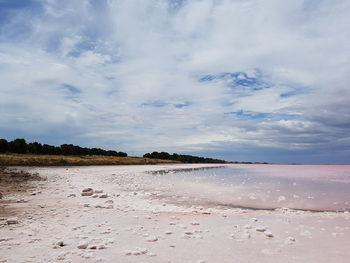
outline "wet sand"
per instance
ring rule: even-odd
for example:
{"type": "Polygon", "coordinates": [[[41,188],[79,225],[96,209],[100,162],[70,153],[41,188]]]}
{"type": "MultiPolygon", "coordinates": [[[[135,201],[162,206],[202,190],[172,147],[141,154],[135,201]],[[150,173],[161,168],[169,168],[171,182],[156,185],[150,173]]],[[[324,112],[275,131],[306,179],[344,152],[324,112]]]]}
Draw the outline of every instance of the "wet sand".
{"type": "Polygon", "coordinates": [[[206,262],[348,262],[350,254],[348,247],[350,243],[350,214],[346,212],[311,212],[287,209],[263,210],[240,209],[200,202],[179,191],[169,199],[166,194],[174,185],[173,180],[156,180],[144,172],[180,168],[193,168],[212,165],[158,165],[156,166],[108,166],[57,168],[27,168],[32,172],[47,177],[46,181],[33,182],[36,187],[33,191],[11,193],[5,196],[0,206],[8,214],[0,214],[0,262],[191,262],[195,263],[206,262]],[[81,197],[82,190],[89,187],[104,192],[81,197]],[[18,224],[6,224],[8,216],[17,216],[18,224]]]}

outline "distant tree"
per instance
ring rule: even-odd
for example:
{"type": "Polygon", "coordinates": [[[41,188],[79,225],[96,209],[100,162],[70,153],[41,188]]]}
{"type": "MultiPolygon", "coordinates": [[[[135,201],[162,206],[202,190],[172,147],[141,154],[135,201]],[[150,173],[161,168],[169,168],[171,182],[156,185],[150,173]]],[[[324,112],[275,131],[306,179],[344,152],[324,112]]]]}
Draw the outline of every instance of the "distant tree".
{"type": "Polygon", "coordinates": [[[4,153],[8,152],[9,149],[7,148],[9,148],[8,143],[6,139],[0,139],[0,153],[4,153]]]}
{"type": "Polygon", "coordinates": [[[172,160],[177,161],[185,163],[225,163],[225,161],[223,160],[208,158],[194,156],[188,155],[182,155],[174,153],[172,155],[166,152],[154,152],[150,153],[147,153],[142,157],[147,158],[159,159],[172,160]]]}
{"type": "Polygon", "coordinates": [[[16,153],[18,153],[23,154],[27,152],[27,145],[25,140],[23,139],[16,139],[10,142],[9,143],[9,152],[16,153]]]}

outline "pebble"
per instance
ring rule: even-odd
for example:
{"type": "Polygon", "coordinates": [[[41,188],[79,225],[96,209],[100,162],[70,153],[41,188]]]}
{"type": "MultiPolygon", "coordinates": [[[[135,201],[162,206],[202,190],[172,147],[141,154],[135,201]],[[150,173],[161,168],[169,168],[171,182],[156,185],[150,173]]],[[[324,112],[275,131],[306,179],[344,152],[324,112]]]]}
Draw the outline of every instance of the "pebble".
{"type": "Polygon", "coordinates": [[[80,242],[77,247],[79,249],[86,249],[88,247],[88,243],[84,241],[85,242],[80,242]]]}
{"type": "Polygon", "coordinates": [[[81,191],[83,192],[93,192],[93,189],[91,188],[86,188],[81,191]]]}
{"type": "Polygon", "coordinates": [[[267,229],[264,227],[257,227],[255,230],[259,232],[265,232],[267,229]]]}
{"type": "Polygon", "coordinates": [[[62,247],[67,245],[64,241],[60,240],[61,241],[57,241],[55,245],[62,247]]]}
{"type": "Polygon", "coordinates": [[[109,196],[107,194],[103,194],[98,197],[100,198],[107,198],[109,196]]]}
{"type": "Polygon", "coordinates": [[[145,239],[149,242],[154,242],[158,241],[158,237],[154,236],[150,236],[145,239]]]}
{"type": "Polygon", "coordinates": [[[89,192],[83,192],[82,191],[81,196],[92,196],[93,194],[93,192],[91,191],[89,192]]]}
{"type": "Polygon", "coordinates": [[[8,218],[6,221],[6,222],[8,225],[13,224],[18,224],[18,218],[16,217],[11,217],[13,218],[8,218]]]}
{"type": "Polygon", "coordinates": [[[265,236],[270,238],[274,237],[273,233],[272,233],[269,231],[264,231],[265,236]]]}

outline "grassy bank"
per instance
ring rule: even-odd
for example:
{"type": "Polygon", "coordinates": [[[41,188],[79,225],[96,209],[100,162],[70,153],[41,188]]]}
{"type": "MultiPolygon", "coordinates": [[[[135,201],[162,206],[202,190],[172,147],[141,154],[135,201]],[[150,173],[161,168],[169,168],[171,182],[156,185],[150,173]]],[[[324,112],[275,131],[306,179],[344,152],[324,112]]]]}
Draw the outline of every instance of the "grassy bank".
{"type": "Polygon", "coordinates": [[[0,166],[71,166],[94,165],[134,165],[151,164],[174,163],[179,163],[174,161],[154,159],[134,157],[123,157],[101,156],[74,156],[52,155],[44,155],[22,154],[0,154],[0,166]]]}

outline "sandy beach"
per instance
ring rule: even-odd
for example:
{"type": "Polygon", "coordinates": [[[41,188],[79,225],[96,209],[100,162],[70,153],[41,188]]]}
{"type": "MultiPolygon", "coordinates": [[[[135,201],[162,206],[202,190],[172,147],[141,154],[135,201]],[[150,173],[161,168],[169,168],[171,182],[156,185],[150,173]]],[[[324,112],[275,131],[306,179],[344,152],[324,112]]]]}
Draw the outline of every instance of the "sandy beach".
{"type": "Polygon", "coordinates": [[[175,182],[165,179],[155,180],[148,172],[218,166],[216,165],[177,165],[115,166],[24,168],[45,178],[48,180],[27,182],[28,186],[19,191],[7,193],[0,201],[0,262],[168,262],[208,263],[213,262],[328,262],[344,263],[349,261],[350,253],[348,246],[350,242],[350,212],[312,212],[283,208],[268,210],[243,209],[205,203],[181,194],[181,190],[169,199],[167,195],[175,182]]]}

